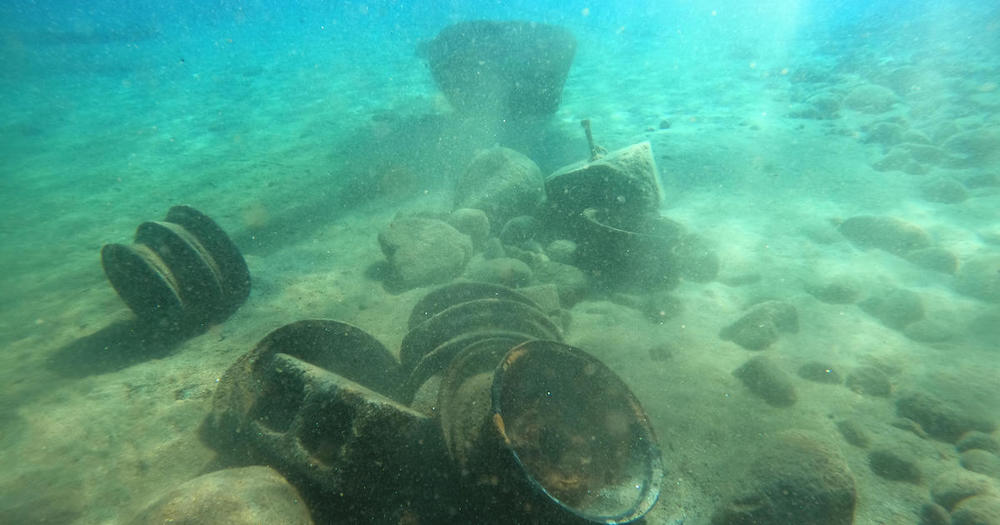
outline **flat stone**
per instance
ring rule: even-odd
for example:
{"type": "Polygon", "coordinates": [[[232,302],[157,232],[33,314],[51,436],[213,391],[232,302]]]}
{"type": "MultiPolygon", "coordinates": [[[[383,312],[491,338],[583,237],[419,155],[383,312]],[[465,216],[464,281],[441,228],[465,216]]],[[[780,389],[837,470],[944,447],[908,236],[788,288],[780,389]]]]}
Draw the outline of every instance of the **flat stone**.
{"type": "Polygon", "coordinates": [[[855,392],[862,394],[879,397],[886,397],[890,395],[892,387],[888,377],[885,373],[875,367],[867,366],[862,366],[854,369],[847,375],[846,386],[855,392]]]}
{"type": "Polygon", "coordinates": [[[901,256],[914,250],[931,246],[930,237],[920,227],[897,218],[885,216],[855,216],[844,221],[839,227],[839,231],[854,244],[861,248],[877,248],[901,256]]]}
{"type": "Polygon", "coordinates": [[[994,423],[969,416],[948,405],[931,395],[920,392],[914,392],[900,397],[896,403],[898,415],[916,421],[930,436],[943,441],[954,443],[966,432],[973,430],[991,432],[995,427],[994,423]]]}
{"type": "Polygon", "coordinates": [[[472,240],[444,221],[426,218],[409,217],[395,220],[379,233],[378,239],[383,252],[392,268],[392,279],[402,286],[406,288],[445,282],[461,274],[473,253],[472,240]]]}
{"type": "Polygon", "coordinates": [[[990,493],[998,489],[994,480],[987,476],[961,469],[954,468],[938,475],[931,484],[931,496],[934,501],[950,511],[963,500],[977,495],[990,493]]]}
{"type": "Polygon", "coordinates": [[[987,433],[979,431],[970,431],[963,435],[956,444],[956,449],[960,452],[964,452],[968,450],[978,449],[987,451],[995,454],[1000,453],[1000,442],[994,437],[987,433]]]}
{"type": "Polygon", "coordinates": [[[732,341],[749,350],[762,350],[768,347],[778,340],[780,332],[798,332],[798,318],[796,309],[790,304],[773,300],[756,304],[739,319],[720,331],[720,339],[732,341]]]}
{"type": "Polygon", "coordinates": [[[171,490],[152,503],[129,523],[136,525],[171,523],[181,523],[191,525],[246,525],[266,523],[279,523],[291,525],[309,525],[313,523],[310,514],[297,490],[276,471],[263,465],[217,471],[197,477],[171,490]]]}
{"type": "Polygon", "coordinates": [[[769,359],[763,356],[758,356],[748,361],[734,371],[733,375],[741,380],[751,392],[760,397],[770,405],[778,407],[787,407],[796,403],[797,397],[791,378],[769,359]]]}
{"type": "Polygon", "coordinates": [[[974,496],[962,501],[953,511],[951,525],[1000,525],[1000,496],[993,494],[989,495],[980,495],[974,496]]]}
{"type": "Polygon", "coordinates": [[[878,114],[888,112],[899,99],[891,90],[881,86],[871,84],[867,84],[856,87],[847,94],[843,101],[844,106],[855,111],[872,114],[878,114]]]}
{"type": "Polygon", "coordinates": [[[954,274],[958,266],[958,261],[955,255],[943,248],[937,247],[929,247],[914,250],[904,254],[903,257],[912,263],[930,270],[936,271],[947,274],[954,274]]]}
{"type": "Polygon", "coordinates": [[[871,438],[869,434],[862,425],[854,420],[847,419],[838,421],[836,425],[837,429],[848,443],[859,448],[867,448],[871,443],[871,438]]]}
{"type": "Polygon", "coordinates": [[[971,471],[989,476],[995,479],[1000,479],[1000,457],[988,451],[979,449],[972,449],[961,453],[960,462],[964,468],[971,471]]]}
{"type": "Polygon", "coordinates": [[[903,457],[893,451],[885,449],[879,449],[871,452],[868,456],[869,467],[877,475],[883,478],[894,481],[901,481],[910,483],[919,484],[921,480],[921,473],[917,465],[911,460],[903,457]]]}
{"type": "Polygon", "coordinates": [[[712,525],[778,525],[799,524],[822,525],[852,525],[857,497],[853,475],[834,445],[806,432],[792,430],[781,432],[772,444],[756,458],[751,468],[752,480],[748,481],[749,488],[746,493],[735,498],[718,509],[711,518],[712,525]]]}
{"type": "Polygon", "coordinates": [[[829,364],[824,362],[815,361],[811,361],[802,365],[797,371],[798,375],[803,378],[814,382],[828,384],[840,384],[843,380],[836,368],[829,364]]]}
{"type": "Polygon", "coordinates": [[[873,296],[863,301],[859,305],[865,312],[879,320],[883,324],[893,329],[900,330],[911,324],[924,318],[925,312],[922,299],[919,294],[905,289],[894,289],[883,295],[873,296]]]}
{"type": "Polygon", "coordinates": [[[1000,255],[984,255],[972,259],[961,264],[956,275],[954,287],[960,293],[992,303],[1000,303],[1000,255]]]}

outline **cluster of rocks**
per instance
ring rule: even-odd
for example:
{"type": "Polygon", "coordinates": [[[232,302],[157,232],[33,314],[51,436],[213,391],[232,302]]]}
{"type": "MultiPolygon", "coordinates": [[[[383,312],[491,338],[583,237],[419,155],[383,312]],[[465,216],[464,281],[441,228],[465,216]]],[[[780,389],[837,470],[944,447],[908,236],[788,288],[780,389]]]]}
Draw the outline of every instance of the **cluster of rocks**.
{"type": "Polygon", "coordinates": [[[501,146],[478,152],[456,184],[454,208],[450,213],[424,213],[397,217],[378,234],[379,242],[386,259],[385,284],[391,289],[401,290],[447,282],[457,278],[494,283],[517,288],[533,285],[553,285],[565,306],[571,306],[592,291],[653,293],[674,287],[682,279],[700,282],[713,280],[718,272],[718,257],[704,238],[687,231],[682,225],[658,214],[662,195],[649,143],[643,142],[589,161],[566,166],[545,178],[534,161],[513,150],[501,146]]]}

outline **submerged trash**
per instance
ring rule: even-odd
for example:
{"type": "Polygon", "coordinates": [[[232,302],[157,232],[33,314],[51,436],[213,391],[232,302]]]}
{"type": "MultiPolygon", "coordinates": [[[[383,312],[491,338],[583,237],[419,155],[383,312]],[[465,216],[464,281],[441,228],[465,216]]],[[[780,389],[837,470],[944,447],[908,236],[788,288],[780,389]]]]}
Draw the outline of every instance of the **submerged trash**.
{"type": "Polygon", "coordinates": [[[102,263],[106,276],[120,297],[139,318],[166,328],[183,330],[202,327],[225,320],[245,302],[250,292],[250,275],[242,255],[223,230],[209,217],[189,206],[173,206],[163,221],[144,222],[138,227],[133,245],[107,244],[101,248],[102,263]]]}
{"type": "Polygon", "coordinates": [[[560,104],[562,90],[575,54],[576,40],[569,31],[557,26],[524,21],[498,21],[476,20],[456,23],[442,29],[434,39],[421,45],[417,51],[428,63],[435,82],[455,109],[465,114],[492,115],[501,118],[552,114],[560,104]]]}

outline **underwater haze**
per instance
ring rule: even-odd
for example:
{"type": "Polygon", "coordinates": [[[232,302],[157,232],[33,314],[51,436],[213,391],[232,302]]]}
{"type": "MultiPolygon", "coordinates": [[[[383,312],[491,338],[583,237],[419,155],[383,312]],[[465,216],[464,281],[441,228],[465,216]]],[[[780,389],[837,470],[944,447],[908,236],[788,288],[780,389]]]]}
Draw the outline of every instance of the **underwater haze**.
{"type": "MultiPolygon", "coordinates": [[[[544,333],[596,358],[631,391],[620,404],[571,419],[579,426],[533,451],[608,469],[619,457],[574,456],[580,443],[633,432],[663,466],[657,504],[641,518],[651,525],[817,524],[1000,524],[1000,7],[991,1],[548,1],[48,1],[0,2],[0,379],[0,524],[261,523],[618,523],[632,520],[574,511],[592,497],[617,510],[619,493],[579,490],[590,478],[578,471],[541,472],[525,450],[505,469],[542,503],[494,502],[490,487],[506,476],[470,476],[451,436],[436,388],[453,378],[442,366],[433,380],[407,348],[436,326],[422,299],[451,282],[481,281],[513,288],[544,317],[544,333]],[[303,445],[310,457],[263,451],[294,445],[246,430],[295,409],[291,394],[232,379],[258,366],[247,353],[276,328],[318,318],[358,327],[385,348],[333,372],[365,385],[358,396],[392,414],[371,425],[353,411],[320,416],[303,445]],[[425,453],[386,425],[402,420],[429,431],[441,461],[425,473],[409,474],[425,453]],[[254,466],[264,481],[238,473],[215,489],[191,481],[216,471],[254,466]],[[303,467],[358,482],[364,497],[317,482],[303,467]],[[387,455],[360,456],[338,440],[344,435],[387,455]],[[191,248],[196,266],[170,267],[180,247],[191,248]],[[390,381],[386,392],[358,377],[390,381]],[[230,414],[248,425],[229,433],[230,414]]],[[[617,378],[580,389],[599,395],[617,378]]],[[[500,331],[509,319],[483,314],[500,331]]],[[[639,458],[635,443],[617,452],[639,458]]]]}

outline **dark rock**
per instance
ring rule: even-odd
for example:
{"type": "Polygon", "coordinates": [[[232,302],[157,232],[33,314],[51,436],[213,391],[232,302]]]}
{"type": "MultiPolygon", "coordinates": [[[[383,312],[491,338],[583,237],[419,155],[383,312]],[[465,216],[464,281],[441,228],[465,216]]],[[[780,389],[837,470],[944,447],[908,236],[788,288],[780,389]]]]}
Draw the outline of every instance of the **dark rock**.
{"type": "Polygon", "coordinates": [[[968,198],[968,193],[964,186],[959,182],[949,177],[942,177],[929,181],[922,185],[920,189],[922,197],[927,201],[940,203],[951,204],[963,202],[968,198]]]}
{"type": "Polygon", "coordinates": [[[991,435],[984,432],[976,431],[970,431],[963,435],[956,444],[956,449],[960,452],[976,449],[984,450],[995,454],[1000,452],[1000,442],[991,435]]]}
{"type": "Polygon", "coordinates": [[[781,433],[774,444],[758,457],[751,468],[752,488],[744,495],[733,500],[716,511],[711,518],[712,525],[852,525],[856,500],[854,479],[846,463],[834,447],[804,432],[787,431],[781,433]]]}
{"type": "Polygon", "coordinates": [[[852,279],[846,278],[838,278],[833,280],[808,282],[804,286],[805,291],[820,301],[831,304],[852,304],[857,302],[861,295],[861,287],[857,282],[852,279]]]}
{"type": "Polygon", "coordinates": [[[975,430],[990,432],[996,427],[993,423],[966,415],[936,398],[924,393],[916,392],[899,397],[897,401],[897,413],[901,416],[915,420],[931,436],[937,439],[954,443],[967,431],[975,430]]]}
{"type": "Polygon", "coordinates": [[[490,233],[490,222],[485,212],[479,209],[465,208],[460,208],[453,211],[449,216],[447,222],[457,230],[462,233],[468,235],[472,241],[474,246],[481,247],[488,237],[490,233]]]}
{"type": "Polygon", "coordinates": [[[950,511],[954,509],[961,501],[977,495],[990,493],[997,489],[995,482],[987,476],[960,469],[946,471],[935,478],[931,486],[931,496],[934,501],[950,511]]]}
{"type": "Polygon", "coordinates": [[[879,122],[867,130],[867,134],[865,138],[865,142],[870,143],[875,143],[887,146],[892,146],[902,142],[902,137],[907,129],[897,123],[889,122],[879,122]]]}
{"type": "Polygon", "coordinates": [[[506,257],[506,252],[502,244],[497,237],[489,237],[484,243],[482,249],[483,258],[489,259],[501,257],[506,257]]]}
{"type": "Polygon", "coordinates": [[[749,350],[763,350],[778,340],[780,332],[798,332],[798,317],[795,307],[787,303],[772,300],[756,304],[742,317],[720,331],[720,337],[724,340],[732,341],[749,350]]]}
{"type": "Polygon", "coordinates": [[[937,247],[929,247],[910,251],[903,255],[905,259],[917,265],[931,270],[949,274],[954,274],[958,265],[958,261],[954,254],[945,249],[937,247]]]}
{"type": "Polygon", "coordinates": [[[650,358],[654,361],[662,362],[672,359],[675,354],[675,349],[668,344],[661,344],[656,346],[650,347],[649,352],[650,358]]]}
{"type": "Polygon", "coordinates": [[[976,172],[963,179],[963,183],[968,189],[991,188],[1000,186],[1000,172],[988,171],[983,172],[976,172]]]}
{"type": "Polygon", "coordinates": [[[383,252],[388,260],[392,269],[393,279],[400,285],[407,288],[447,281],[461,274],[469,260],[473,250],[470,238],[445,222],[435,219],[411,217],[395,220],[379,233],[378,239],[383,252]]]}
{"type": "Polygon", "coordinates": [[[589,292],[590,287],[586,274],[577,267],[552,261],[544,261],[534,266],[534,276],[538,282],[554,284],[558,288],[560,300],[565,307],[570,307],[584,298],[589,292]]]}
{"type": "Polygon", "coordinates": [[[460,112],[488,116],[497,121],[507,118],[531,115],[544,115],[554,113],[559,105],[563,86],[575,53],[576,41],[570,32],[557,26],[523,21],[492,21],[478,20],[461,22],[446,27],[432,40],[420,46],[417,52],[427,60],[435,82],[455,108],[460,112]]]}
{"type": "Polygon", "coordinates": [[[877,319],[890,328],[900,330],[912,323],[923,319],[925,313],[922,299],[919,294],[905,289],[895,289],[882,296],[873,296],[863,301],[859,305],[863,310],[877,319]]]}
{"type": "Polygon", "coordinates": [[[850,91],[845,97],[843,101],[844,106],[855,111],[872,114],[880,114],[889,111],[898,100],[898,97],[890,90],[881,86],[870,84],[866,84],[857,87],[850,91]]]}
{"type": "Polygon", "coordinates": [[[908,325],[904,328],[903,332],[905,336],[912,340],[927,343],[938,343],[952,340],[956,338],[957,334],[952,328],[952,325],[943,321],[932,319],[924,319],[908,325]]]}
{"type": "Polygon", "coordinates": [[[509,148],[495,147],[478,152],[457,182],[455,190],[455,208],[478,208],[486,213],[493,228],[498,229],[507,223],[511,218],[524,215],[532,215],[545,198],[544,178],[538,166],[526,156],[509,148]]]}
{"type": "Polygon", "coordinates": [[[921,508],[919,525],[950,525],[951,519],[948,510],[938,504],[932,503],[926,503],[921,508]]]}
{"type": "Polygon", "coordinates": [[[951,515],[952,520],[950,525],[1000,525],[1000,496],[993,494],[987,495],[979,495],[968,498],[957,505],[951,515]]]}
{"type": "Polygon", "coordinates": [[[942,146],[952,157],[951,167],[963,168],[968,167],[986,166],[1000,158],[1000,129],[994,128],[982,128],[961,132],[953,135],[943,142],[942,146]]]}
{"type": "Polygon", "coordinates": [[[554,261],[566,264],[573,264],[577,250],[577,246],[575,242],[565,239],[559,239],[553,241],[547,246],[545,250],[550,259],[554,261]]]}
{"type": "Polygon", "coordinates": [[[894,217],[880,216],[855,216],[844,221],[839,227],[839,231],[854,244],[861,248],[877,248],[900,256],[917,249],[926,248],[931,245],[930,237],[922,229],[915,225],[894,217]]]}
{"type": "Polygon", "coordinates": [[[848,419],[839,421],[835,424],[838,430],[847,442],[854,446],[861,448],[868,448],[871,442],[871,438],[863,426],[853,420],[848,419]]]}
{"type": "Polygon", "coordinates": [[[528,285],[532,278],[532,271],[528,265],[517,259],[506,257],[480,260],[471,263],[465,274],[470,280],[499,284],[513,288],[519,288],[528,285]]]}
{"type": "Polygon", "coordinates": [[[907,459],[901,457],[892,451],[883,449],[871,451],[868,456],[869,465],[872,471],[879,476],[894,481],[902,481],[917,484],[921,482],[921,474],[919,469],[915,463],[907,459]]]}
{"type": "Polygon", "coordinates": [[[842,378],[835,368],[831,365],[827,363],[815,361],[811,361],[802,365],[797,371],[799,376],[803,378],[817,383],[834,384],[841,384],[842,378]]]}
{"type": "Polygon", "coordinates": [[[793,405],[798,399],[790,377],[769,359],[763,356],[758,356],[748,361],[734,371],[733,375],[741,380],[749,390],[766,401],[770,405],[778,407],[787,407],[793,405]]]}
{"type": "Polygon", "coordinates": [[[665,130],[670,128],[671,124],[669,120],[665,119],[661,119],[659,123],[658,128],[661,130],[665,130]]]}
{"type": "Polygon", "coordinates": [[[913,420],[905,417],[897,417],[890,421],[891,426],[911,433],[922,439],[929,439],[930,437],[920,424],[913,420]]]}
{"type": "Polygon", "coordinates": [[[986,475],[996,479],[1000,479],[1000,457],[988,451],[977,449],[972,449],[961,453],[960,464],[966,469],[970,471],[986,475]]]}
{"type": "Polygon", "coordinates": [[[891,384],[886,374],[877,368],[869,366],[864,366],[853,369],[847,377],[846,386],[855,392],[878,397],[885,397],[889,396],[892,390],[891,384]]]}
{"type": "Polygon", "coordinates": [[[815,110],[815,118],[824,119],[834,119],[839,117],[839,112],[841,105],[840,97],[831,93],[818,93],[806,99],[806,103],[815,110]]]}
{"type": "Polygon", "coordinates": [[[164,495],[145,509],[129,523],[143,525],[155,523],[181,523],[193,525],[246,525],[264,523],[279,523],[293,525],[309,525],[313,523],[310,514],[297,490],[276,471],[263,465],[222,470],[200,476],[182,484],[164,495]]]}
{"type": "Polygon", "coordinates": [[[511,219],[504,224],[498,236],[502,243],[506,245],[522,246],[526,243],[535,239],[540,227],[539,223],[533,216],[522,215],[511,219]]]}
{"type": "Polygon", "coordinates": [[[977,257],[962,264],[957,272],[955,282],[955,289],[960,293],[992,303],[1000,303],[1000,255],[987,255],[977,257]]]}

